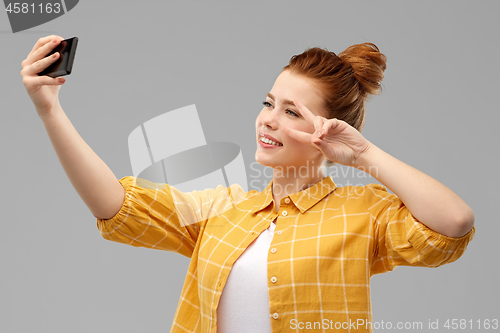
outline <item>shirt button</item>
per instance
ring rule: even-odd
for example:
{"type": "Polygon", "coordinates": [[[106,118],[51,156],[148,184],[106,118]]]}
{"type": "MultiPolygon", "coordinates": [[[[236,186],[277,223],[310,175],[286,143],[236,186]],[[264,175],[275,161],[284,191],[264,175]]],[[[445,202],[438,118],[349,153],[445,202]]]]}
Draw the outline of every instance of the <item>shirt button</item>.
{"type": "Polygon", "coordinates": [[[287,203],[287,205],[290,201],[290,199],[289,198],[285,198],[285,203],[287,203]]]}
{"type": "Polygon", "coordinates": [[[276,253],[277,249],[276,251],[276,248],[272,248],[271,251],[271,253],[276,253]]]}
{"type": "Polygon", "coordinates": [[[271,280],[272,283],[276,283],[277,279],[276,277],[272,277],[271,280]]]}
{"type": "Polygon", "coordinates": [[[282,213],[283,216],[287,216],[287,212],[285,209],[282,213]]]}
{"type": "Polygon", "coordinates": [[[279,315],[278,313],[275,313],[271,316],[275,319],[278,319],[279,315]]]}
{"type": "Polygon", "coordinates": [[[282,230],[280,230],[276,232],[278,233],[276,234],[281,235],[282,234],[282,230]]]}

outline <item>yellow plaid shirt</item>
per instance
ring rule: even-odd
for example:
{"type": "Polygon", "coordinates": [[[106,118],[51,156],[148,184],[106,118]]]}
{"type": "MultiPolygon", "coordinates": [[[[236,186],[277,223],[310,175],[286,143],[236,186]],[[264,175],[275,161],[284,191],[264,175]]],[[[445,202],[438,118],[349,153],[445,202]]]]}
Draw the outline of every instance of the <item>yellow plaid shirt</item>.
{"type": "Polygon", "coordinates": [[[339,330],[362,332],[371,332],[372,313],[370,295],[370,276],[390,271],[399,265],[434,267],[457,260],[463,254],[476,229],[459,238],[452,238],[437,233],[416,220],[398,197],[390,193],[381,185],[337,187],[330,176],[309,188],[281,199],[278,212],[275,208],[272,196],[272,180],[265,190],[244,192],[240,185],[184,193],[166,184],[156,184],[136,177],[124,177],[120,181],[126,191],[125,201],[120,211],[110,220],[97,219],[97,226],[105,239],[136,246],[177,252],[191,259],[171,332],[217,332],[217,307],[232,265],[252,242],[275,221],[276,225],[268,257],[268,276],[277,278],[268,280],[269,304],[269,318],[273,332],[319,332],[339,330]]]}

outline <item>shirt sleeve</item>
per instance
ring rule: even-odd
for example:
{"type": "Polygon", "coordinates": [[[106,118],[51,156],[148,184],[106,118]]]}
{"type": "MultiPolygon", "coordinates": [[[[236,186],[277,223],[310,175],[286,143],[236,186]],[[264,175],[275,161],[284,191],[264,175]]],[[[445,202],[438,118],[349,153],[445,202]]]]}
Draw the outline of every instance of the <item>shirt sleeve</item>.
{"type": "Polygon", "coordinates": [[[232,200],[230,200],[230,188],[220,187],[185,193],[167,184],[153,183],[144,179],[128,176],[119,180],[125,190],[125,200],[119,212],[110,219],[97,219],[97,226],[103,238],[109,240],[134,246],[177,252],[187,257],[191,257],[201,232],[209,218],[226,210],[232,206],[232,200]]]}
{"type": "Polygon", "coordinates": [[[373,229],[375,252],[372,260],[371,271],[372,275],[394,270],[398,266],[402,265],[407,266],[434,267],[453,262],[462,256],[469,242],[473,239],[475,232],[475,226],[464,236],[456,238],[445,236],[431,229],[416,219],[400,199],[395,195],[388,192],[386,188],[378,184],[371,184],[364,187],[364,199],[371,218],[373,229]]]}

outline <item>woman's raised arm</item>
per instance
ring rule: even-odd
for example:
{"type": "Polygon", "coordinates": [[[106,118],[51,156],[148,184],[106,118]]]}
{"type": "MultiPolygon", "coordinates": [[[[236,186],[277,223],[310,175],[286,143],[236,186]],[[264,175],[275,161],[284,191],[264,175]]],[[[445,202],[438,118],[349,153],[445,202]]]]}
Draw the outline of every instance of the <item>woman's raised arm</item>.
{"type": "Polygon", "coordinates": [[[39,39],[27,57],[22,63],[21,75],[26,89],[35,106],[36,110],[44,125],[61,164],[74,188],[96,218],[106,219],[114,216],[120,209],[124,201],[125,191],[111,170],[87,144],[81,137],[73,126],[60,105],[58,96],[61,85],[65,82],[65,78],[53,78],[46,76],[37,76],[42,71],[59,58],[59,52],[50,57],[46,57],[64,38],[57,36],[49,36],[39,39]]]}
{"type": "Polygon", "coordinates": [[[446,236],[457,238],[467,234],[474,226],[474,214],[472,210],[458,195],[441,183],[431,177],[384,152],[364,138],[357,130],[344,121],[316,116],[299,101],[295,100],[295,104],[305,117],[315,128],[316,133],[310,134],[292,129],[284,128],[286,133],[297,140],[311,144],[319,149],[328,160],[357,168],[370,174],[400,198],[414,217],[431,229],[446,236]]]}

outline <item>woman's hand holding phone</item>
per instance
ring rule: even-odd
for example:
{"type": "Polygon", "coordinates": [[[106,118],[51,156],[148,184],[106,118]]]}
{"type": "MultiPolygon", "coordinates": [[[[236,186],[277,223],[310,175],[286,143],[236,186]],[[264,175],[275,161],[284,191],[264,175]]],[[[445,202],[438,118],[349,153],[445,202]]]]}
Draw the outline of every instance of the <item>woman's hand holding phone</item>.
{"type": "Polygon", "coordinates": [[[55,106],[59,105],[58,93],[61,85],[65,83],[65,78],[59,77],[39,76],[38,74],[56,61],[61,55],[57,52],[50,56],[46,57],[53,49],[59,45],[63,38],[59,36],[52,35],[46,37],[40,38],[36,43],[27,57],[22,63],[22,67],[21,74],[25,88],[34,104],[40,118],[50,115],[55,106]]]}

